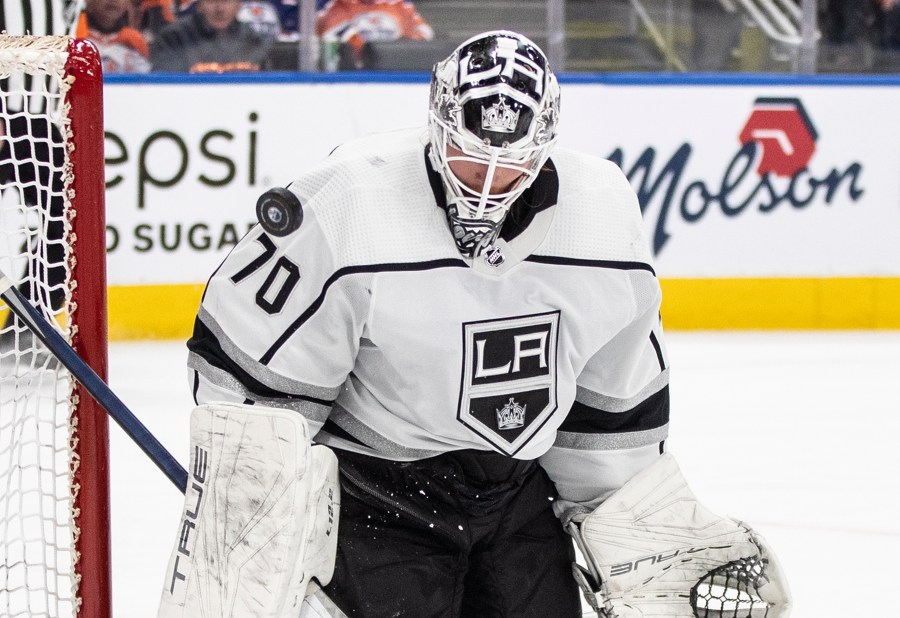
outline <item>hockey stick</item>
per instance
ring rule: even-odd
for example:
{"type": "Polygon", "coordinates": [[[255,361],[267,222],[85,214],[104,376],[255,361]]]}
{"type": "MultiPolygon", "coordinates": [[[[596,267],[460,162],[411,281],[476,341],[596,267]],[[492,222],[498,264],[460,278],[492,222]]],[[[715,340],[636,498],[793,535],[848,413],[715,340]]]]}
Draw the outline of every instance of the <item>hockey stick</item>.
{"type": "MultiPolygon", "coordinates": [[[[0,296],[8,306],[45,345],[48,349],[84,387],[126,433],[163,472],[181,492],[185,493],[187,486],[187,472],[180,464],[94,371],[71,347],[46,319],[14,286],[4,273],[0,270],[0,296]]],[[[309,595],[303,602],[299,618],[346,618],[345,614],[331,601],[318,585],[311,585],[309,595]]]]}
{"type": "Polygon", "coordinates": [[[181,465],[115,394],[85,361],[81,359],[68,343],[13,285],[6,275],[0,271],[0,296],[10,308],[44,344],[53,355],[57,358],[144,452],[164,473],[183,494],[187,490],[187,472],[181,465]]]}

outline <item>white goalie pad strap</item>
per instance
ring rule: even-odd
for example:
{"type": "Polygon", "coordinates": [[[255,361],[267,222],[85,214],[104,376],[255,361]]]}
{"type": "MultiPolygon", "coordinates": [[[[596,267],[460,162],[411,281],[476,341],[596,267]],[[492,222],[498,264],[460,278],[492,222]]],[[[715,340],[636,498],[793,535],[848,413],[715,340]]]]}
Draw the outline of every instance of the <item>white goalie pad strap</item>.
{"type": "Polygon", "coordinates": [[[335,560],[339,502],[337,460],[333,452],[325,446],[311,446],[306,420],[295,412],[241,404],[215,403],[195,407],[191,417],[191,454],[185,504],[164,583],[158,618],[240,618],[251,616],[262,618],[297,618],[313,577],[323,584],[331,580],[335,560]]]}
{"type": "Polygon", "coordinates": [[[700,504],[687,485],[673,456],[667,453],[631,480],[580,522],[569,527],[588,564],[588,572],[576,566],[575,575],[588,597],[596,593],[595,610],[602,618],[675,618],[751,616],[786,618],[790,610],[791,599],[786,580],[777,560],[763,539],[744,523],[716,515],[700,504]]]}
{"type": "Polygon", "coordinates": [[[317,584],[314,580],[307,591],[308,595],[303,601],[298,618],[349,618],[324,592],[317,584]]]}

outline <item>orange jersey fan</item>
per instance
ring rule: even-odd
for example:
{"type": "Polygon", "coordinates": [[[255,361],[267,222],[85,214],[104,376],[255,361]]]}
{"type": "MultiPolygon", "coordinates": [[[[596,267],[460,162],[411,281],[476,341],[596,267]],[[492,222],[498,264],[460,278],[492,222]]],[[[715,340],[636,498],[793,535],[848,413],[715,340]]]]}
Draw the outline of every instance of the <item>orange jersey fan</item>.
{"type": "Polygon", "coordinates": [[[412,3],[401,0],[332,0],[319,13],[317,20],[317,33],[320,37],[335,38],[350,44],[355,48],[367,42],[392,41],[401,38],[426,41],[432,39],[434,35],[432,28],[417,11],[412,3]]]}

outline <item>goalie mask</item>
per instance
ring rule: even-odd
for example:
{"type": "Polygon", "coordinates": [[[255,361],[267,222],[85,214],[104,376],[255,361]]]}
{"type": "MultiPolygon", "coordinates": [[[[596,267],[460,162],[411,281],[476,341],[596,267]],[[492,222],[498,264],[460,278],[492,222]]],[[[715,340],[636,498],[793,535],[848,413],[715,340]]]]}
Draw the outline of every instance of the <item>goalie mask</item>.
{"type": "Polygon", "coordinates": [[[543,52],[523,35],[507,31],[493,31],[473,37],[460,46],[445,60],[435,65],[432,75],[429,120],[432,165],[443,177],[450,228],[460,252],[467,256],[476,256],[494,243],[509,207],[531,184],[546,161],[556,140],[559,104],[559,88],[543,52]]]}

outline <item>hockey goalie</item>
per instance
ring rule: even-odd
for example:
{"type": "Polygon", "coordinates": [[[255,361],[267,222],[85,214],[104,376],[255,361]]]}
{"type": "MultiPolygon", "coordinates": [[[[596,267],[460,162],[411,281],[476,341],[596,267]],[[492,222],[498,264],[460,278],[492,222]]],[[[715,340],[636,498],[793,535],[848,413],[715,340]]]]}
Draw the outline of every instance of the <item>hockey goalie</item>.
{"type": "Polygon", "coordinates": [[[601,618],[786,617],[791,605],[786,579],[768,543],[747,524],[714,514],[697,502],[665,444],[669,422],[669,360],[661,323],[661,295],[635,193],[619,168],[605,159],[556,146],[560,124],[560,88],[543,52],[522,34],[492,30],[464,42],[432,71],[428,125],[355,139],[258,202],[259,223],[231,252],[208,282],[188,346],[191,387],[198,405],[192,418],[191,477],[164,586],[159,618],[346,616],[367,617],[581,617],[581,590],[601,618]]]}

